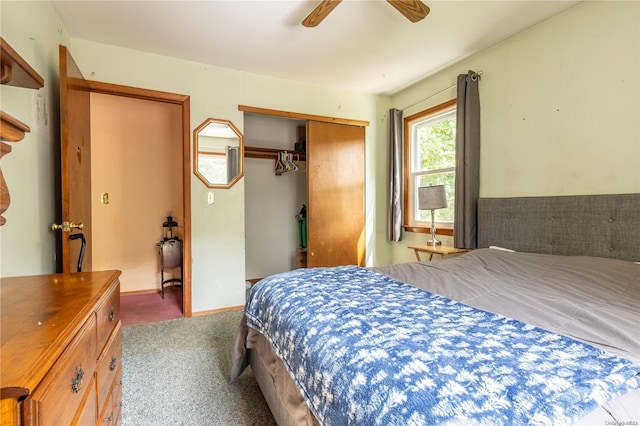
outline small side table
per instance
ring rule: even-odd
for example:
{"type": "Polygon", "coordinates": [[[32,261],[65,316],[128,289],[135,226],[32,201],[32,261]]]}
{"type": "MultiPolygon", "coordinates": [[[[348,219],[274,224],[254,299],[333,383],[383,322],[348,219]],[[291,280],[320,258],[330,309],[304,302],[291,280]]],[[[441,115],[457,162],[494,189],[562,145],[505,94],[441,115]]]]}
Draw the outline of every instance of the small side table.
{"type": "Polygon", "coordinates": [[[414,250],[417,260],[421,262],[420,253],[423,252],[429,254],[429,261],[431,261],[434,254],[440,255],[443,260],[447,255],[456,254],[460,254],[465,253],[469,251],[468,249],[463,249],[451,247],[450,246],[438,245],[434,246],[430,245],[416,245],[412,246],[409,246],[409,248],[414,250]]]}
{"type": "Polygon", "coordinates": [[[182,286],[183,280],[183,269],[182,246],[182,241],[177,238],[167,238],[156,244],[159,248],[161,273],[161,293],[162,299],[164,299],[165,291],[165,285],[171,285],[171,283],[176,283],[175,286],[182,286]],[[174,269],[180,267],[180,278],[173,277],[168,279],[164,278],[165,269],[174,269]]]}

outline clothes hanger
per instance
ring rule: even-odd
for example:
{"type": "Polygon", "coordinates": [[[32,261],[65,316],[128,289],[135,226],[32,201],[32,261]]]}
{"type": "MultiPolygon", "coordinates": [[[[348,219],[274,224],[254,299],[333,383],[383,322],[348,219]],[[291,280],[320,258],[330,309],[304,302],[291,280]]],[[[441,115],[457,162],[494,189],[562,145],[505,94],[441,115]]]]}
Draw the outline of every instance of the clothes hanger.
{"type": "Polygon", "coordinates": [[[274,172],[278,175],[282,174],[286,169],[286,167],[282,160],[283,160],[283,152],[279,152],[276,161],[274,169],[274,172]]]}

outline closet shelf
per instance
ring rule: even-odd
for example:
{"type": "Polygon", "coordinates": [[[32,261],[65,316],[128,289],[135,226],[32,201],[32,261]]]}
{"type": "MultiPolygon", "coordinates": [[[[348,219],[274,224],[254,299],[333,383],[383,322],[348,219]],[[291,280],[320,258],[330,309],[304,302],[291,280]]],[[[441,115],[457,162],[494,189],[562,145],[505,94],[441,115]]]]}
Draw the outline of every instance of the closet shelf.
{"type": "Polygon", "coordinates": [[[296,160],[302,161],[306,161],[306,153],[301,151],[278,149],[270,148],[256,147],[244,146],[244,156],[247,158],[258,158],[276,160],[278,159],[279,154],[283,152],[295,154],[296,156],[296,160]]]}

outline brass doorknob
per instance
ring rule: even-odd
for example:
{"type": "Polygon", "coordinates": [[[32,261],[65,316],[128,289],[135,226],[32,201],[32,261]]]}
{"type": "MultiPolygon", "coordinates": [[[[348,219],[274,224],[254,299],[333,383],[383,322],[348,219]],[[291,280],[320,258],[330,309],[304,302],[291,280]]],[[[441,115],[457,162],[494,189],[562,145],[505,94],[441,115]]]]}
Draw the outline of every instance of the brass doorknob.
{"type": "Polygon", "coordinates": [[[84,225],[83,224],[83,223],[76,224],[72,222],[65,221],[61,224],[52,224],[52,227],[51,227],[53,231],[60,230],[64,232],[68,232],[72,229],[78,229],[82,230],[84,225]]]}

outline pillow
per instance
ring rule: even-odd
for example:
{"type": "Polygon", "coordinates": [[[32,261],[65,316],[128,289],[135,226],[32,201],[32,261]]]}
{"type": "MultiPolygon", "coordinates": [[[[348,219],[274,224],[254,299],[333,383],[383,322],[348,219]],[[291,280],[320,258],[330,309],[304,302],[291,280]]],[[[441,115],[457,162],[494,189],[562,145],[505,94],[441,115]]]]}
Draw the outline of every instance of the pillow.
{"type": "Polygon", "coordinates": [[[489,246],[490,249],[494,249],[509,252],[515,252],[515,250],[510,249],[497,246],[489,246]]]}

